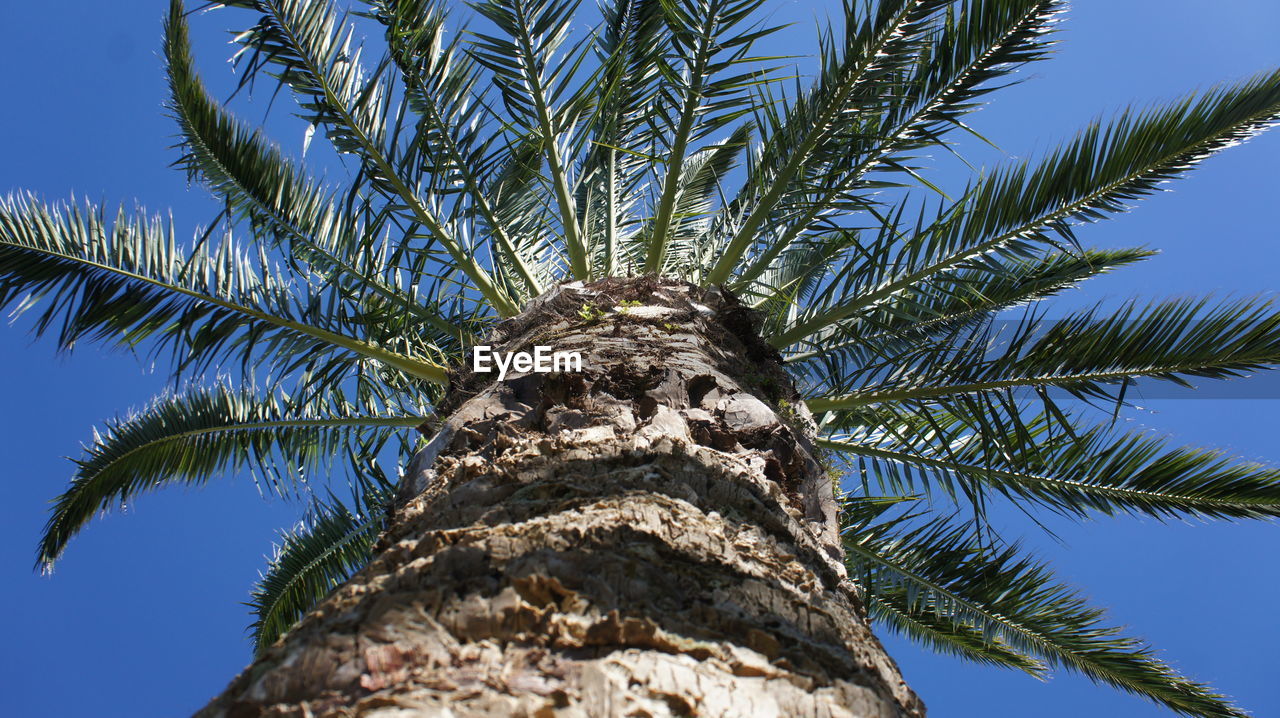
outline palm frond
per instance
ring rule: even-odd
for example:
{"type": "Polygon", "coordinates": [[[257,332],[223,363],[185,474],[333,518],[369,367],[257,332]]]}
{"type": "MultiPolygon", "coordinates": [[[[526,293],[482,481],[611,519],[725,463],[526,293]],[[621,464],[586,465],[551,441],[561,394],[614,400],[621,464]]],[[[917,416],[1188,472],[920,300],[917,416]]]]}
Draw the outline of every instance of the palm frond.
{"type": "Polygon", "coordinates": [[[259,655],[287,632],[330,592],[371,560],[375,541],[382,526],[382,515],[374,501],[361,512],[354,512],[338,501],[331,500],[326,503],[317,502],[300,526],[281,534],[281,541],[267,571],[255,585],[249,605],[256,619],[250,628],[255,651],[259,655]]]}
{"type": "Polygon", "coordinates": [[[359,157],[363,176],[399,210],[427,230],[427,239],[443,248],[456,268],[462,271],[486,300],[503,316],[513,316],[519,309],[477,260],[474,252],[462,244],[433,207],[435,198],[420,196],[411,183],[416,174],[407,162],[416,156],[399,150],[388,113],[394,91],[388,71],[389,59],[370,72],[363,67],[360,48],[349,45],[353,30],[329,0],[231,0],[223,5],[247,8],[262,13],[259,23],[236,38],[243,48],[238,56],[245,64],[245,81],[254,76],[261,67],[274,66],[276,77],[297,95],[306,119],[323,129],[336,150],[359,157]]]}
{"type": "Polygon", "coordinates": [[[243,390],[194,388],[180,394],[164,396],[137,414],[109,422],[103,432],[97,432],[78,464],[70,486],[55,502],[38,549],[38,564],[48,572],[71,540],[98,514],[128,504],[144,493],[176,485],[198,486],[221,474],[249,467],[267,479],[270,490],[281,495],[299,491],[313,472],[332,470],[335,458],[343,456],[350,441],[366,434],[387,439],[395,432],[423,423],[421,416],[368,412],[369,407],[357,407],[337,399],[302,403],[243,390]]]}
{"type": "Polygon", "coordinates": [[[592,97],[589,92],[571,95],[575,102],[560,104],[558,100],[572,84],[583,50],[581,43],[556,61],[558,51],[568,38],[570,23],[579,0],[483,0],[471,6],[496,26],[505,36],[474,33],[470,53],[477,62],[492,71],[506,107],[512,118],[525,131],[539,135],[557,206],[571,273],[576,280],[589,278],[588,253],[574,197],[566,144],[573,128],[589,111],[592,97]]]}
{"type": "Polygon", "coordinates": [[[903,636],[940,654],[952,656],[979,664],[1012,669],[1039,676],[1044,670],[1043,663],[1010,649],[997,640],[986,638],[982,633],[970,626],[940,617],[927,610],[922,611],[910,605],[903,592],[885,591],[866,595],[866,603],[869,616],[876,627],[884,627],[893,633],[903,636]]]}
{"type": "Polygon", "coordinates": [[[763,68],[741,73],[739,66],[749,61],[752,44],[777,28],[746,25],[763,0],[710,0],[684,6],[678,3],[662,3],[675,61],[658,66],[666,79],[653,118],[662,128],[658,135],[666,167],[660,185],[660,193],[648,233],[645,273],[663,273],[679,195],[689,182],[683,175],[688,165],[687,158],[691,145],[749,112],[751,105],[750,90],[767,81],[771,70],[763,68]]]}
{"type": "Polygon", "coordinates": [[[980,106],[978,100],[997,87],[995,81],[1007,77],[1023,65],[1046,58],[1050,46],[1049,33],[1064,5],[1058,0],[1000,0],[983,2],[966,2],[948,9],[953,15],[936,25],[924,42],[916,61],[898,88],[902,98],[887,104],[877,126],[862,134],[848,133],[840,139],[845,146],[821,164],[821,170],[799,178],[779,201],[779,205],[795,207],[776,236],[767,238],[762,251],[737,273],[733,287],[738,289],[759,277],[774,260],[825,215],[870,204],[870,199],[855,196],[864,177],[878,168],[894,171],[908,171],[909,153],[946,145],[945,135],[952,129],[963,128],[963,116],[980,106]]]}
{"type": "Polygon", "coordinates": [[[736,204],[746,206],[741,220],[732,223],[732,234],[703,283],[709,285],[726,283],[762,229],[775,213],[782,198],[793,189],[793,182],[807,170],[821,164],[821,154],[841,154],[850,132],[855,136],[869,122],[867,118],[884,111],[898,94],[895,90],[896,75],[915,61],[928,35],[953,0],[888,0],[872,4],[845,2],[845,24],[842,43],[831,32],[821,44],[819,79],[812,89],[789,105],[781,122],[761,122],[766,145],[736,204]]]}
{"type": "Polygon", "coordinates": [[[228,240],[210,249],[203,245],[188,253],[179,249],[169,224],[140,215],[129,218],[121,209],[113,225],[108,224],[102,211],[86,205],[42,206],[30,198],[10,197],[0,200],[0,307],[21,301],[16,311],[23,312],[47,298],[49,307],[37,318],[35,329],[38,335],[59,324],[59,344],[65,348],[86,337],[131,347],[149,339],[172,347],[184,366],[209,365],[238,347],[246,364],[263,353],[285,360],[352,362],[368,358],[413,376],[438,383],[447,380],[444,367],[427,357],[398,354],[356,338],[364,321],[358,310],[304,286],[296,287],[275,276],[263,254],[252,260],[228,240]]]}
{"type": "MultiPolygon", "coordinates": [[[[587,139],[577,185],[578,209],[592,254],[594,276],[606,277],[635,272],[637,262],[627,256],[625,243],[630,239],[638,220],[632,213],[638,207],[637,194],[641,192],[651,170],[661,137],[654,123],[649,121],[652,108],[657,105],[664,78],[661,71],[663,56],[671,51],[662,0],[619,0],[602,4],[603,28],[596,36],[594,51],[600,63],[599,81],[591,89],[599,96],[582,132],[587,139]]],[[[633,253],[643,262],[644,247],[633,253]]]]}
{"type": "Polygon", "coordinates": [[[710,258],[703,254],[708,248],[702,238],[709,227],[716,200],[724,195],[724,179],[735,167],[751,139],[752,125],[740,125],[725,141],[712,144],[688,155],[677,178],[678,185],[673,194],[671,214],[665,231],[660,229],[656,217],[642,228],[639,236],[641,240],[651,240],[654,232],[666,231],[664,272],[696,279],[710,258]]]}
{"type": "Polygon", "coordinates": [[[908,410],[879,413],[876,424],[819,438],[819,444],[855,462],[858,474],[876,482],[878,491],[909,494],[938,485],[954,498],[960,483],[966,497],[994,493],[1081,518],[1091,513],[1145,515],[1163,519],[1180,517],[1247,519],[1280,517],[1280,469],[1236,459],[1222,452],[1173,445],[1158,435],[1114,431],[1110,426],[1063,425],[1061,418],[1042,414],[1024,419],[1018,411],[988,411],[978,420],[971,413],[913,407],[908,410]]]}
{"type": "Polygon", "coordinates": [[[559,246],[557,212],[543,170],[544,166],[541,137],[535,134],[511,138],[503,145],[502,158],[485,189],[494,213],[495,221],[508,227],[513,237],[517,237],[518,249],[526,255],[537,259],[531,264],[538,280],[545,288],[561,281],[570,272],[564,263],[565,257],[559,246]]]}
{"type": "Polygon", "coordinates": [[[508,148],[498,141],[501,133],[484,134],[498,119],[485,103],[473,101],[481,93],[484,81],[475,62],[460,48],[461,34],[446,42],[448,12],[435,0],[377,0],[370,15],[385,26],[385,37],[392,59],[402,75],[407,101],[420,119],[407,145],[421,156],[420,169],[431,177],[436,192],[444,195],[460,184],[468,213],[481,221],[502,260],[517,280],[517,286],[506,289],[508,294],[528,299],[541,294],[545,286],[539,278],[537,253],[516,228],[502,217],[487,193],[487,185],[494,179],[508,148]]]}
{"type": "Polygon", "coordinates": [[[943,334],[960,326],[970,325],[991,319],[998,313],[1054,296],[1089,279],[1153,256],[1154,252],[1142,249],[1088,250],[1081,252],[1052,252],[1035,257],[1005,259],[986,267],[956,271],[914,292],[906,292],[881,306],[875,313],[842,321],[804,340],[799,346],[808,348],[786,355],[786,361],[802,372],[831,374],[840,373],[841,367],[862,362],[872,347],[888,342],[919,341],[943,334]]]}
{"type": "Polygon", "coordinates": [[[1031,387],[1058,387],[1080,396],[1109,397],[1138,378],[1162,379],[1190,387],[1187,377],[1220,378],[1237,377],[1280,364],[1280,317],[1269,300],[1240,300],[1210,306],[1208,300],[1181,299],[1142,305],[1132,302],[1116,310],[1089,309],[1055,322],[1038,322],[1033,315],[1007,331],[990,333],[985,326],[962,337],[904,352],[887,365],[854,367],[847,375],[835,378],[853,387],[846,395],[813,397],[807,402],[814,413],[896,401],[921,401],[941,397],[1031,387]]]}
{"type": "Polygon", "coordinates": [[[1074,242],[1072,223],[1096,221],[1127,209],[1134,201],[1157,190],[1162,183],[1178,177],[1215,152],[1239,143],[1274,124],[1280,115],[1280,75],[1279,71],[1149,110],[1128,110],[1108,124],[1096,123],[1037,163],[1027,161],[998,169],[974,186],[965,196],[903,242],[881,244],[879,254],[831,290],[825,302],[811,306],[792,326],[770,339],[775,346],[786,347],[842,319],[862,313],[941,274],[1052,245],[1061,240],[1074,242]]]}
{"type": "Polygon", "coordinates": [[[739,292],[746,303],[762,313],[766,327],[777,328],[784,327],[793,322],[800,306],[822,287],[827,272],[843,263],[850,253],[859,251],[863,232],[857,229],[840,228],[825,232],[812,234],[786,248],[757,281],[743,285],[739,292]]]}
{"type": "Polygon", "coordinates": [[[398,278],[387,257],[374,246],[375,233],[358,225],[333,196],[308,179],[259,133],[239,123],[209,96],[194,68],[182,1],[173,0],[165,28],[165,50],[171,94],[171,107],[182,130],[184,154],[179,163],[192,177],[199,176],[234,210],[245,213],[255,226],[264,226],[291,247],[290,256],[302,260],[305,269],[315,268],[341,286],[358,303],[368,295],[436,330],[431,338],[438,347],[458,346],[466,336],[463,329],[436,310],[427,308],[406,288],[390,284],[398,278]]]}
{"type": "Polygon", "coordinates": [[[913,527],[902,519],[868,520],[852,507],[845,514],[844,540],[850,574],[875,600],[922,622],[941,622],[954,626],[947,634],[933,634],[958,651],[968,651],[975,633],[998,652],[986,654],[993,657],[1014,652],[1052,666],[1078,672],[1094,680],[1143,697],[1190,716],[1242,716],[1246,715],[1208,687],[1185,678],[1157,658],[1146,642],[1121,635],[1119,629],[1103,625],[1103,612],[1090,606],[1077,592],[1057,581],[1045,565],[1021,555],[1017,546],[1006,547],[979,541],[968,526],[955,526],[944,519],[913,527]],[[952,633],[965,637],[961,642],[951,640],[952,633]]]}

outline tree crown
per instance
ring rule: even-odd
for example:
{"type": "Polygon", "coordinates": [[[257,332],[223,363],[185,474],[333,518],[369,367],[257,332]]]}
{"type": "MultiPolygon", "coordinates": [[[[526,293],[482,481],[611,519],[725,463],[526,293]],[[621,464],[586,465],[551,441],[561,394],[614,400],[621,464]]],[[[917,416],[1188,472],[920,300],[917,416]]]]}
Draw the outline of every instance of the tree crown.
{"type": "Polygon", "coordinates": [[[1145,249],[1101,250],[1080,245],[1074,228],[1115,215],[1212,154],[1264,130],[1280,117],[1280,71],[1096,122],[1040,156],[979,171],[958,198],[941,195],[920,157],[952,146],[969,113],[1022,66],[1046,58],[1062,7],[1057,0],[846,0],[840,21],[818,34],[815,72],[798,79],[788,58],[762,57],[756,48],[773,31],[761,0],[611,0],[588,30],[573,0],[476,0],[465,23],[435,0],[370,0],[350,15],[325,0],[232,0],[253,24],[236,37],[241,86],[276,83],[351,167],[342,182],[326,183],[211,96],[195,70],[184,3],[172,0],[163,38],[172,114],[181,131],[181,167],[225,203],[222,220],[192,243],[179,242],[164,219],[16,196],[0,201],[0,305],[40,309],[35,326],[67,348],[82,338],[173,352],[178,389],[97,434],[53,510],[37,559],[47,569],[92,517],[143,492],[252,466],[282,495],[296,495],[309,474],[347,473],[352,499],[314,501],[304,527],[289,534],[254,596],[256,640],[268,645],[368,556],[393,482],[376,463],[385,446],[409,453],[406,430],[428,417],[462,352],[493,326],[560,282],[655,274],[728,289],[761,315],[763,337],[779,351],[815,415],[833,467],[847,470],[842,517],[849,570],[865,591],[873,619],[943,652],[1039,674],[1061,666],[1192,715],[1243,715],[1212,690],[1175,674],[1142,641],[1122,636],[1045,566],[991,535],[982,518],[990,500],[1084,518],[1098,513],[1217,519],[1280,516],[1280,470],[1115,429],[1075,400],[1120,410],[1133,381],[1235,377],[1280,363],[1280,316],[1266,300],[1131,302],[1044,322],[1038,303],[1083,281],[1149,257],[1145,249]],[[242,386],[181,381],[238,365],[242,386]],[[378,27],[383,48],[371,53],[353,30],[378,27]],[[920,497],[954,512],[916,509],[920,497]]]}

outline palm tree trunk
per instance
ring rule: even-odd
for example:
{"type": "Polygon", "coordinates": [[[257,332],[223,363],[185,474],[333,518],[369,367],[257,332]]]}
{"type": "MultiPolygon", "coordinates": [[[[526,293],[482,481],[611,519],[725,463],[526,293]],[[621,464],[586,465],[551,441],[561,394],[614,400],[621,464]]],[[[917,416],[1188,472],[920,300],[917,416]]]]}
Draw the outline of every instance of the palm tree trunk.
{"type": "Polygon", "coordinates": [[[490,343],[498,350],[531,349],[535,344],[582,353],[582,372],[508,374],[461,372],[440,411],[451,416],[412,464],[377,557],[230,684],[200,716],[422,715],[489,716],[922,716],[925,711],[868,628],[857,591],[843,571],[830,478],[814,456],[812,422],[773,351],[759,338],[753,314],[727,295],[674,281],[643,278],[568,284],[536,300],[524,313],[499,325],[490,343]]]}

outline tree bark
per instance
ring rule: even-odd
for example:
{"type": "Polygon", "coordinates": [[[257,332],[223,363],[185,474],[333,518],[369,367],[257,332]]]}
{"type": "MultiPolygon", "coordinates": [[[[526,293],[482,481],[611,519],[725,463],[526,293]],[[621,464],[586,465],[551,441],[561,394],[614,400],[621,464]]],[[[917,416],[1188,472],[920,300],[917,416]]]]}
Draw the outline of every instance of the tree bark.
{"type": "Polygon", "coordinates": [[[198,715],[210,717],[271,716],[923,716],[925,710],[869,630],[858,594],[842,566],[831,480],[815,456],[812,422],[773,350],[760,339],[754,315],[726,293],[668,280],[643,278],[567,284],[534,301],[524,313],[499,325],[489,343],[502,350],[531,350],[535,344],[582,353],[582,373],[485,375],[463,368],[439,411],[449,416],[430,443],[414,457],[375,559],[268,650],[198,715]]]}

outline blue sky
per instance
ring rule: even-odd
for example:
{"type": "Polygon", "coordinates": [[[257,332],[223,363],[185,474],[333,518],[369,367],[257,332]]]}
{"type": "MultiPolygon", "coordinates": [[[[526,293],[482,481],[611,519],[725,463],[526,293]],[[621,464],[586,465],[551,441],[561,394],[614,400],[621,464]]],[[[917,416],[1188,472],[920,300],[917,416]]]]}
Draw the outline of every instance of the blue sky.
{"type": "MultiPolygon", "coordinates": [[[[56,356],[51,341],[33,341],[23,320],[0,330],[0,369],[7,378],[0,437],[6,472],[0,531],[0,610],[9,617],[0,675],[11,715],[147,717],[189,714],[216,693],[248,660],[246,595],[277,530],[295,520],[294,506],[261,500],[251,480],[236,476],[198,490],[152,495],[92,526],[71,547],[53,578],[32,573],[33,549],[48,507],[71,473],[68,460],[102,420],[148,401],[167,381],[143,359],[86,345],[69,356],[56,356]]],[[[158,52],[164,2],[80,2],[0,4],[0,26],[10,29],[1,48],[0,191],[29,189],[51,200],[75,196],[173,211],[180,227],[189,230],[214,215],[206,194],[171,168],[174,127],[162,109],[165,90],[158,52]]],[[[1061,543],[1027,532],[1025,542],[1112,614],[1112,620],[1151,640],[1182,672],[1214,684],[1260,716],[1280,714],[1280,691],[1273,676],[1280,623],[1272,607],[1280,582],[1280,528],[1272,524],[1161,524],[1150,519],[1053,524],[1061,543]]],[[[1064,27],[1057,57],[1032,69],[1028,82],[997,94],[992,108],[971,123],[1001,147],[969,155],[983,164],[1040,150],[1091,119],[1131,102],[1173,98],[1185,91],[1280,65],[1280,5],[1272,0],[1079,0],[1064,27]]],[[[1276,216],[1280,138],[1278,131],[1223,154],[1136,211],[1079,233],[1092,246],[1155,246],[1162,255],[1063,299],[1062,307],[1127,298],[1214,293],[1240,296],[1275,291],[1280,245],[1276,216]]],[[[935,716],[1162,716],[1162,710],[1064,673],[1045,684],[1017,674],[964,665],[889,637],[886,644],[935,716]]],[[[1280,401],[1207,399],[1149,400],[1127,418],[1135,425],[1264,461],[1280,461],[1273,428],[1280,422],[1280,401]]],[[[229,88],[224,27],[249,24],[247,15],[223,11],[195,19],[196,48],[205,76],[216,89],[229,88]]],[[[809,46],[815,21],[830,11],[820,2],[776,2],[774,20],[798,23],[775,41],[790,54],[809,46]]],[[[302,147],[302,124],[288,119],[272,122],[273,134],[290,152],[302,147]]]]}

